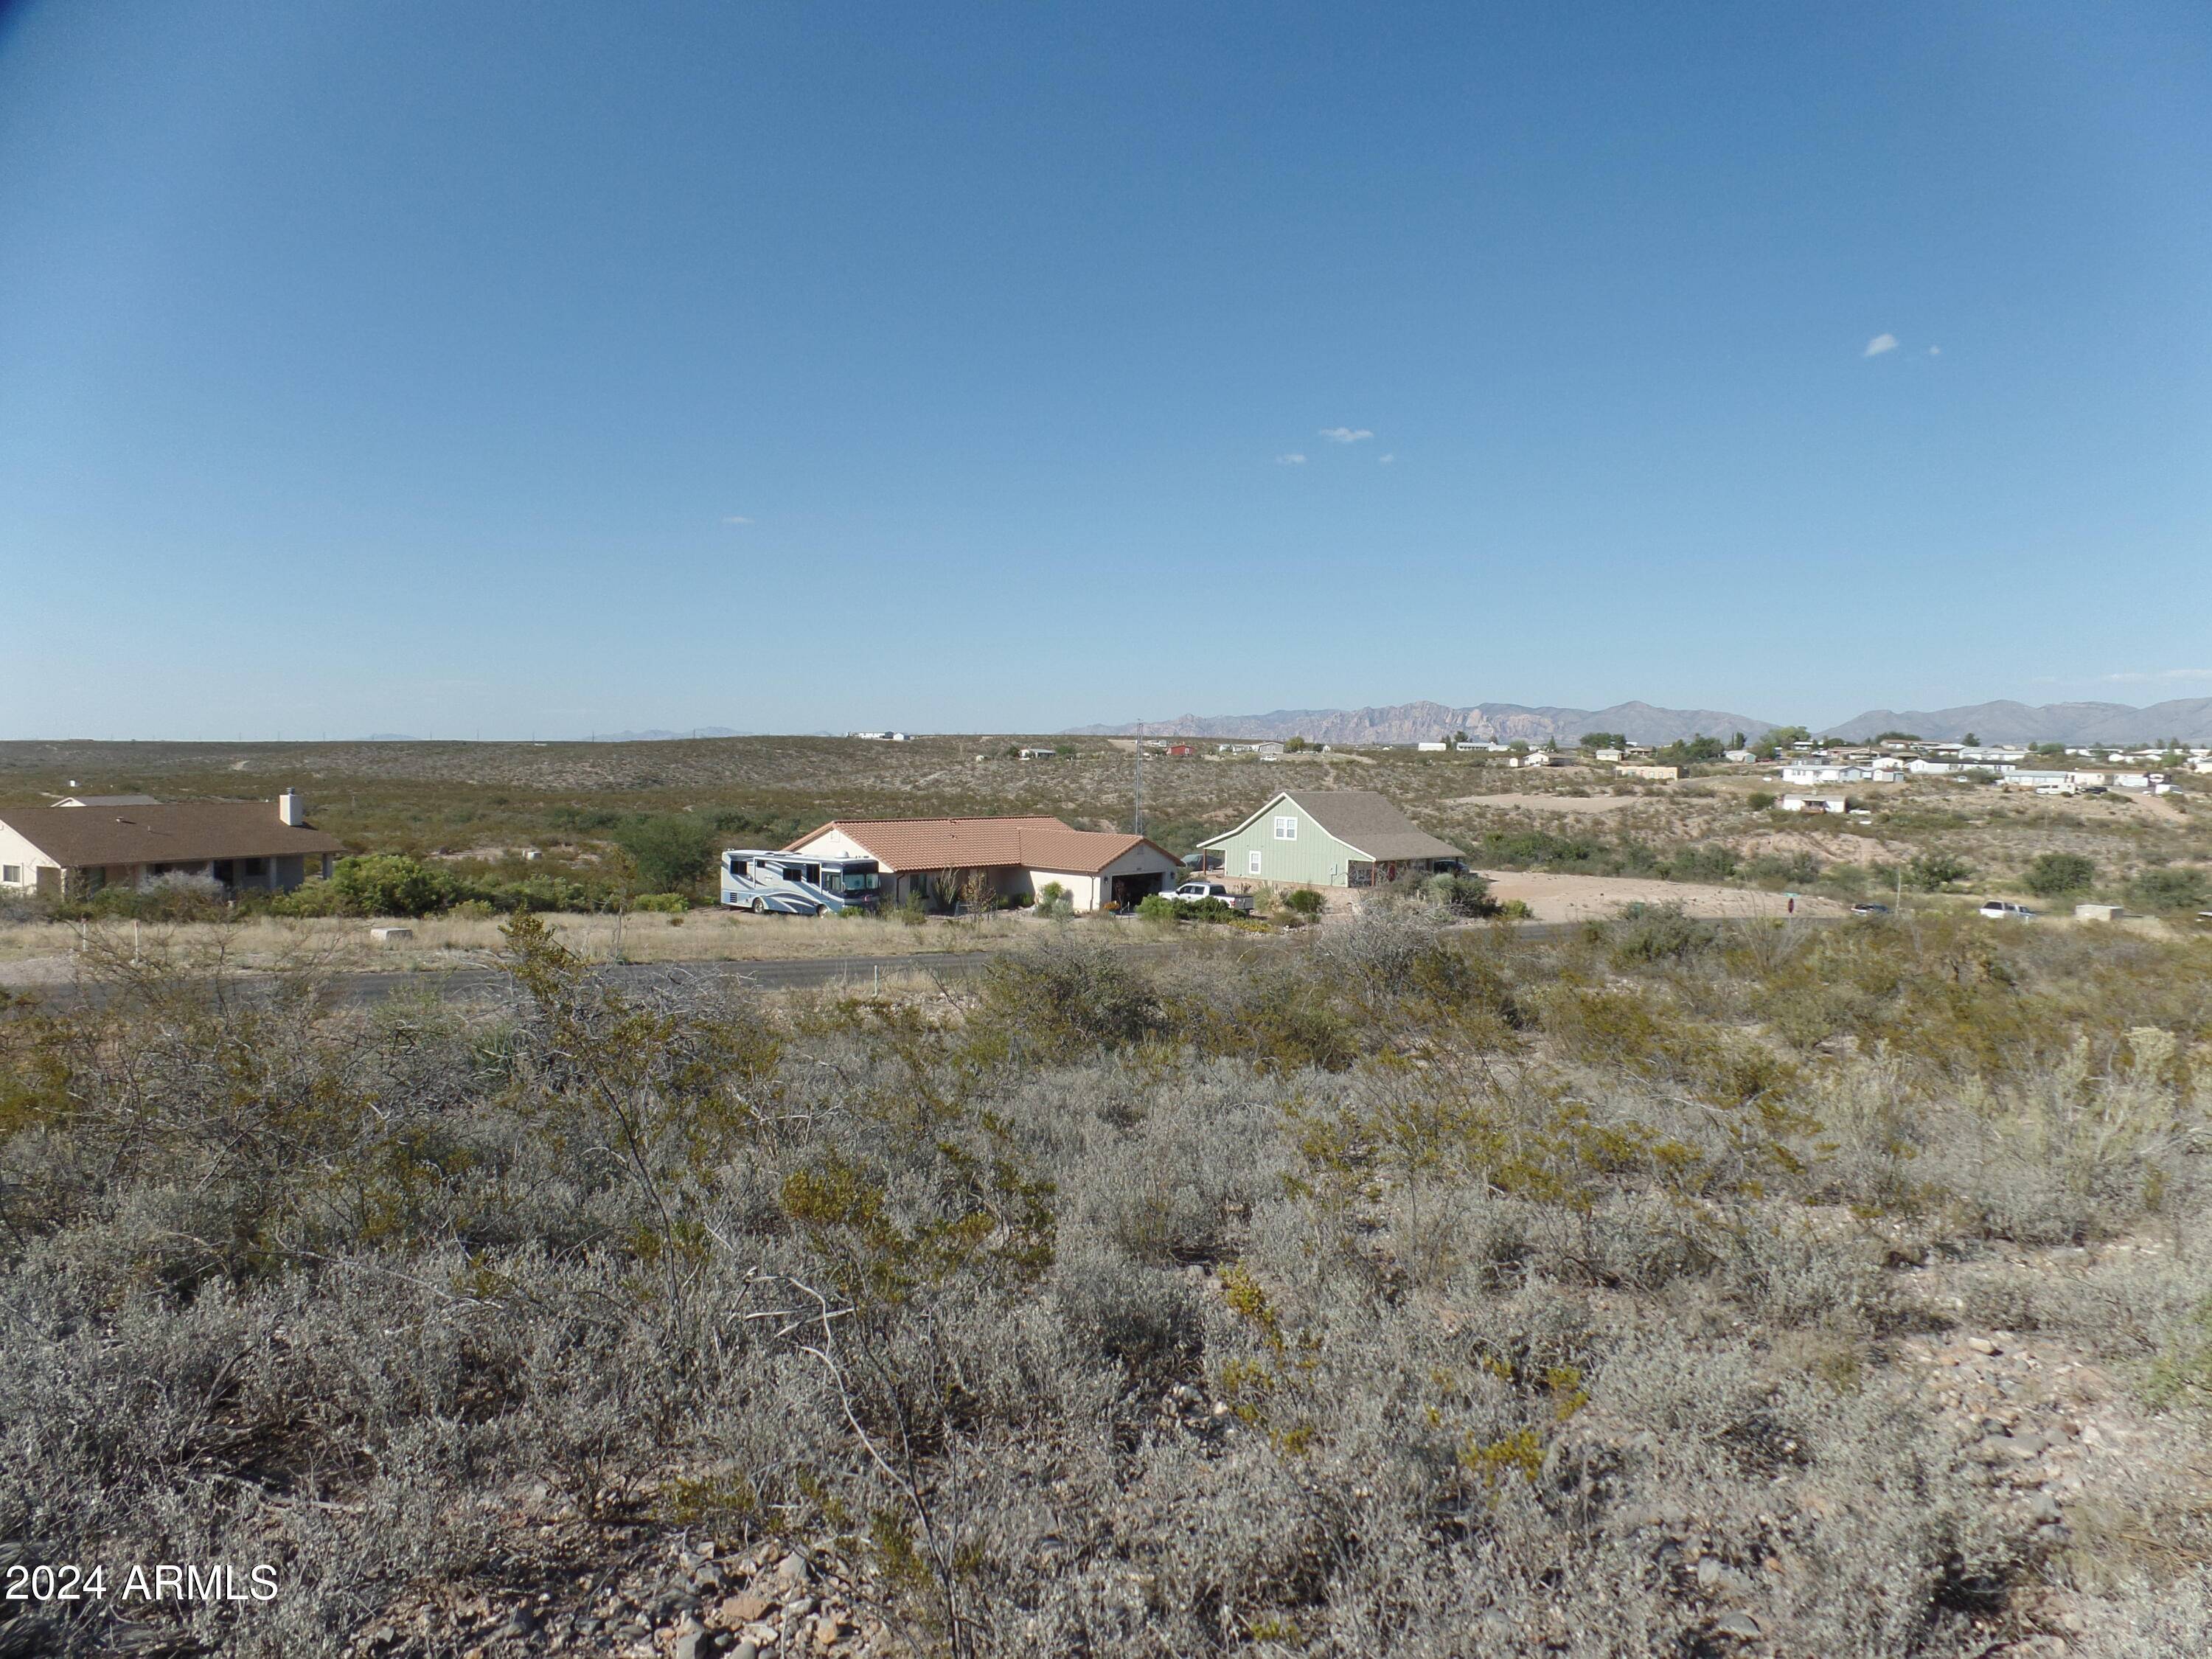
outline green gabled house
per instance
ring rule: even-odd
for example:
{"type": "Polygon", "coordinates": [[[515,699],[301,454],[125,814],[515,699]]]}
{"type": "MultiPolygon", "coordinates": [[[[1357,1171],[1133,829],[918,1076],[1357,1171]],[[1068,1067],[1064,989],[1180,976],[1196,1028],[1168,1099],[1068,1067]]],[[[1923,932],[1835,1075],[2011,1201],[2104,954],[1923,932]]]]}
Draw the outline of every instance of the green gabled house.
{"type": "Polygon", "coordinates": [[[1227,878],[1335,887],[1365,887],[1390,881],[1403,873],[1455,870],[1464,862],[1461,850],[1420,830],[1382,794],[1368,791],[1285,791],[1281,792],[1237,827],[1198,844],[1207,869],[1217,869],[1227,878]]]}

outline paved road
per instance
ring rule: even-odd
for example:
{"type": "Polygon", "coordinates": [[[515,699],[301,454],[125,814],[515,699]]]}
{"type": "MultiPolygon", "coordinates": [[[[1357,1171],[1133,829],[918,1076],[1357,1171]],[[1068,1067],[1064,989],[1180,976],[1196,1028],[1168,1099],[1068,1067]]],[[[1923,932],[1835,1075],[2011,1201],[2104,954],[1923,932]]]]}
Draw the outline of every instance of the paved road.
{"type": "MultiPolygon", "coordinates": [[[[863,992],[887,979],[920,975],[945,980],[975,973],[1003,951],[970,951],[930,952],[882,957],[862,956],[750,961],[707,961],[606,964],[592,969],[593,976],[615,987],[635,989],[706,981],[737,981],[768,991],[842,985],[863,992]]],[[[355,970],[333,973],[322,981],[321,994],[332,1006],[372,1006],[398,996],[429,994],[450,1001],[498,1001],[515,994],[508,975],[493,968],[470,967],[406,971],[355,970]]],[[[106,1001],[118,994],[112,985],[68,984],[19,988],[46,1006],[61,1008],[106,1001]]],[[[1553,940],[1574,935],[1588,924],[1581,922],[1534,922],[1508,925],[1516,941],[1553,940]]],[[[1125,947],[1133,956],[1156,956],[1171,946],[1136,942],[1125,947]]],[[[1834,917],[1798,916],[1792,925],[1820,925],[1841,920],[1834,917]]],[[[275,982],[248,975],[230,983],[241,988],[275,982]]],[[[1290,934],[1270,945],[1292,944],[1308,936],[1290,934]]]]}

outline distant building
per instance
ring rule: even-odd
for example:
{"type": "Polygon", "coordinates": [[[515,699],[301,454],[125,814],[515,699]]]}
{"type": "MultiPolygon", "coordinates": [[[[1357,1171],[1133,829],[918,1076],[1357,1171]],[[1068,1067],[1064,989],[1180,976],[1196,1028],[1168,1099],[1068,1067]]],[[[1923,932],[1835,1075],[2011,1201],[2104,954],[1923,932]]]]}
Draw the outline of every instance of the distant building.
{"type": "Polygon", "coordinates": [[[1729,762],[1740,764],[1754,763],[1758,757],[1753,750],[1747,749],[1733,749],[1724,751],[1723,758],[1729,762]]]}
{"type": "Polygon", "coordinates": [[[275,802],[102,805],[88,797],[79,805],[0,812],[0,888],[56,896],[83,896],[111,886],[136,886],[150,878],[174,873],[209,877],[228,890],[289,890],[313,872],[327,877],[344,843],[307,823],[299,796],[288,791],[275,802]]]}
{"type": "Polygon", "coordinates": [[[902,732],[857,732],[851,734],[855,738],[865,740],[902,743],[910,741],[909,735],[902,732]]]}
{"type": "Polygon", "coordinates": [[[1784,795],[1778,804],[1780,810],[1787,812],[1844,814],[1848,811],[1848,802],[1844,797],[1807,797],[1796,795],[1784,795]]]}
{"type": "Polygon", "coordinates": [[[1420,830],[1380,793],[1365,791],[1282,791],[1234,829],[1200,842],[1200,852],[1227,878],[1333,887],[1369,887],[1406,872],[1456,869],[1462,863],[1461,850],[1420,830]]]}
{"type": "Polygon", "coordinates": [[[1593,753],[1593,758],[1599,763],[1620,763],[1624,757],[1623,751],[1617,748],[1607,747],[1595,750],[1593,753]]]}
{"type": "Polygon", "coordinates": [[[1052,747],[1034,746],[1021,748],[1018,752],[1019,758],[1024,761],[1029,761],[1052,758],[1056,756],[1057,750],[1052,747]]]}
{"type": "Polygon", "coordinates": [[[1680,768],[1673,765],[1647,764],[1620,765],[1615,769],[1617,776],[1657,781],[1677,781],[1680,775],[1680,768]]]}
{"type": "Polygon", "coordinates": [[[1436,741],[1419,741],[1414,746],[1419,752],[1447,752],[1450,746],[1448,742],[1439,740],[1436,741]]]}
{"type": "Polygon", "coordinates": [[[52,805],[58,807],[114,807],[153,805],[160,804],[156,798],[145,794],[125,793],[125,794],[70,796],[54,800],[52,805]]]}

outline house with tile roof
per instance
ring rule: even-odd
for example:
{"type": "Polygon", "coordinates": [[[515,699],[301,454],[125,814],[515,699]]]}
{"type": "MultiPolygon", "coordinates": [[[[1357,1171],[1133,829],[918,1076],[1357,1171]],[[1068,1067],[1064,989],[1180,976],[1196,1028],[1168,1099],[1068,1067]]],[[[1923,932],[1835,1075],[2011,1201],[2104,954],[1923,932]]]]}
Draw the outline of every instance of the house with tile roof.
{"type": "Polygon", "coordinates": [[[894,907],[917,895],[926,902],[942,900],[980,876],[1000,899],[1033,896],[1048,883],[1058,882],[1079,911],[1121,907],[1176,884],[1182,867],[1174,855],[1141,835],[1079,830],[1054,817],[834,820],[791,842],[783,851],[821,858],[873,858],[883,877],[882,903],[894,907]]]}
{"type": "Polygon", "coordinates": [[[87,895],[108,886],[137,884],[152,877],[177,873],[208,876],[234,892],[246,889],[289,890],[313,872],[327,877],[344,843],[309,824],[299,796],[288,791],[276,801],[114,805],[88,799],[82,804],[0,811],[0,888],[59,896],[87,895]]]}
{"type": "Polygon", "coordinates": [[[1232,879],[1329,887],[1369,887],[1392,880],[1402,873],[1458,869],[1463,861],[1461,850],[1418,828],[1393,804],[1376,791],[1281,791],[1235,828],[1199,843],[1209,867],[1232,879]]]}

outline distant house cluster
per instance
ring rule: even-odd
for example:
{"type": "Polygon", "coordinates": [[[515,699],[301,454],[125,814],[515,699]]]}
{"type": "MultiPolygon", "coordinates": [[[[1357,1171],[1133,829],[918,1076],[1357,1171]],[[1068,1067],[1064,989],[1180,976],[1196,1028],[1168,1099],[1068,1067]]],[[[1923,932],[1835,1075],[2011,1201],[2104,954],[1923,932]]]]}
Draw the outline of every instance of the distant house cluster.
{"type": "MultiPolygon", "coordinates": [[[[2172,781],[2164,766],[2172,751],[2159,748],[2107,749],[2085,745],[2033,747],[1893,740],[1869,747],[1796,744],[1777,775],[1782,783],[1800,786],[1902,782],[1911,778],[1946,778],[2053,796],[2112,792],[2156,794],[2172,793],[2172,781]]],[[[2212,772],[2212,746],[2197,745],[2180,750],[2180,762],[2194,772],[2212,772]]]]}

